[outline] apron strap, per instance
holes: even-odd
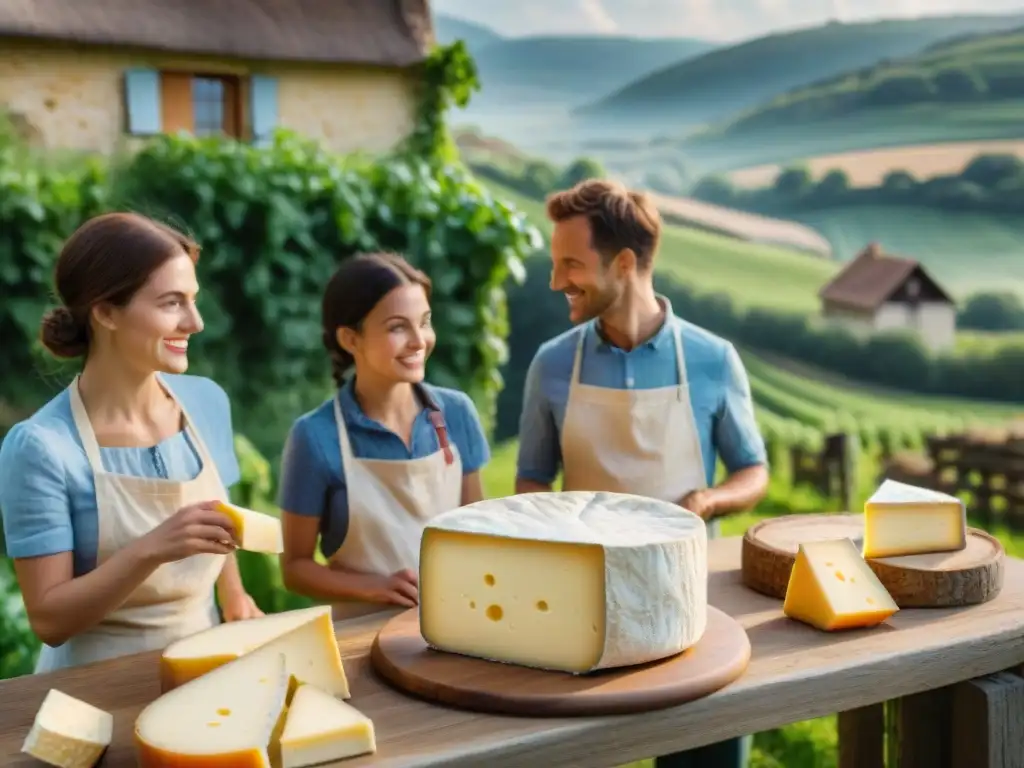
[[[589,323],[581,329],[574,356],[574,361],[570,381],[570,388],[574,385],[578,383],[581,371],[581,365],[582,357],[586,336],[590,328]]]
[[[454,461],[454,456],[449,439],[446,425],[440,407],[422,384],[415,384],[414,389],[428,412],[427,415],[437,435],[439,445],[444,454],[446,465],[452,465]]]
[[[678,325],[674,324],[673,333],[679,383],[678,394],[680,401],[684,396],[688,396],[688,380],[682,341],[682,335]],[[666,321],[671,322],[674,318],[668,316]]]

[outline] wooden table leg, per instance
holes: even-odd
[[[901,698],[893,703],[895,711],[895,754],[899,768],[961,768],[960,764],[953,764],[951,750],[952,702],[952,687],[946,687]]]
[[[884,752],[885,719],[884,705],[880,703],[838,713],[838,768],[881,768],[885,765]]]
[[[1024,768],[1024,678],[1008,671],[964,682],[953,687],[952,702],[952,748],[953,764],[958,768]]]

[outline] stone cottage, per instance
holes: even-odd
[[[916,333],[925,346],[934,351],[951,348],[955,344],[956,326],[956,307],[952,298],[916,260],[884,254],[878,244],[872,243],[843,267],[839,274],[819,291],[824,317],[862,335],[893,330],[904,330]]]
[[[18,130],[37,146],[108,153],[127,139],[183,130],[196,135],[222,134],[260,143],[277,127],[290,128],[338,152],[385,150],[409,133],[414,122],[418,68],[434,39],[428,0],[22,0],[0,3],[0,101]]]

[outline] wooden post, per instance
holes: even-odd
[[[953,721],[952,728],[952,756],[954,768],[1024,768],[1024,678],[1009,672],[1002,672],[961,683],[953,687],[952,704]]]
[[[952,689],[948,687],[900,698],[896,704],[895,717],[896,744],[894,745],[898,768],[962,768],[952,761],[950,738],[952,714]]]
[[[844,712],[838,713],[838,768],[880,768],[885,765],[884,756],[884,742],[885,728],[883,704],[876,704]]]

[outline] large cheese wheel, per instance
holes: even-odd
[[[527,494],[478,502],[438,515],[426,527],[422,538],[419,579],[421,632],[427,644],[438,650],[544,669],[576,673],[643,663],[674,655],[694,645],[704,633],[707,619],[707,534],[703,519],[677,505],[632,495],[585,492]]]
[[[313,682],[333,694],[348,699],[349,691],[334,631],[330,606],[316,606],[311,608],[290,611],[242,621],[224,623],[174,642],[165,649],[160,660],[161,689],[167,691],[203,675],[256,649],[270,645],[286,657],[290,669],[301,682]]]

